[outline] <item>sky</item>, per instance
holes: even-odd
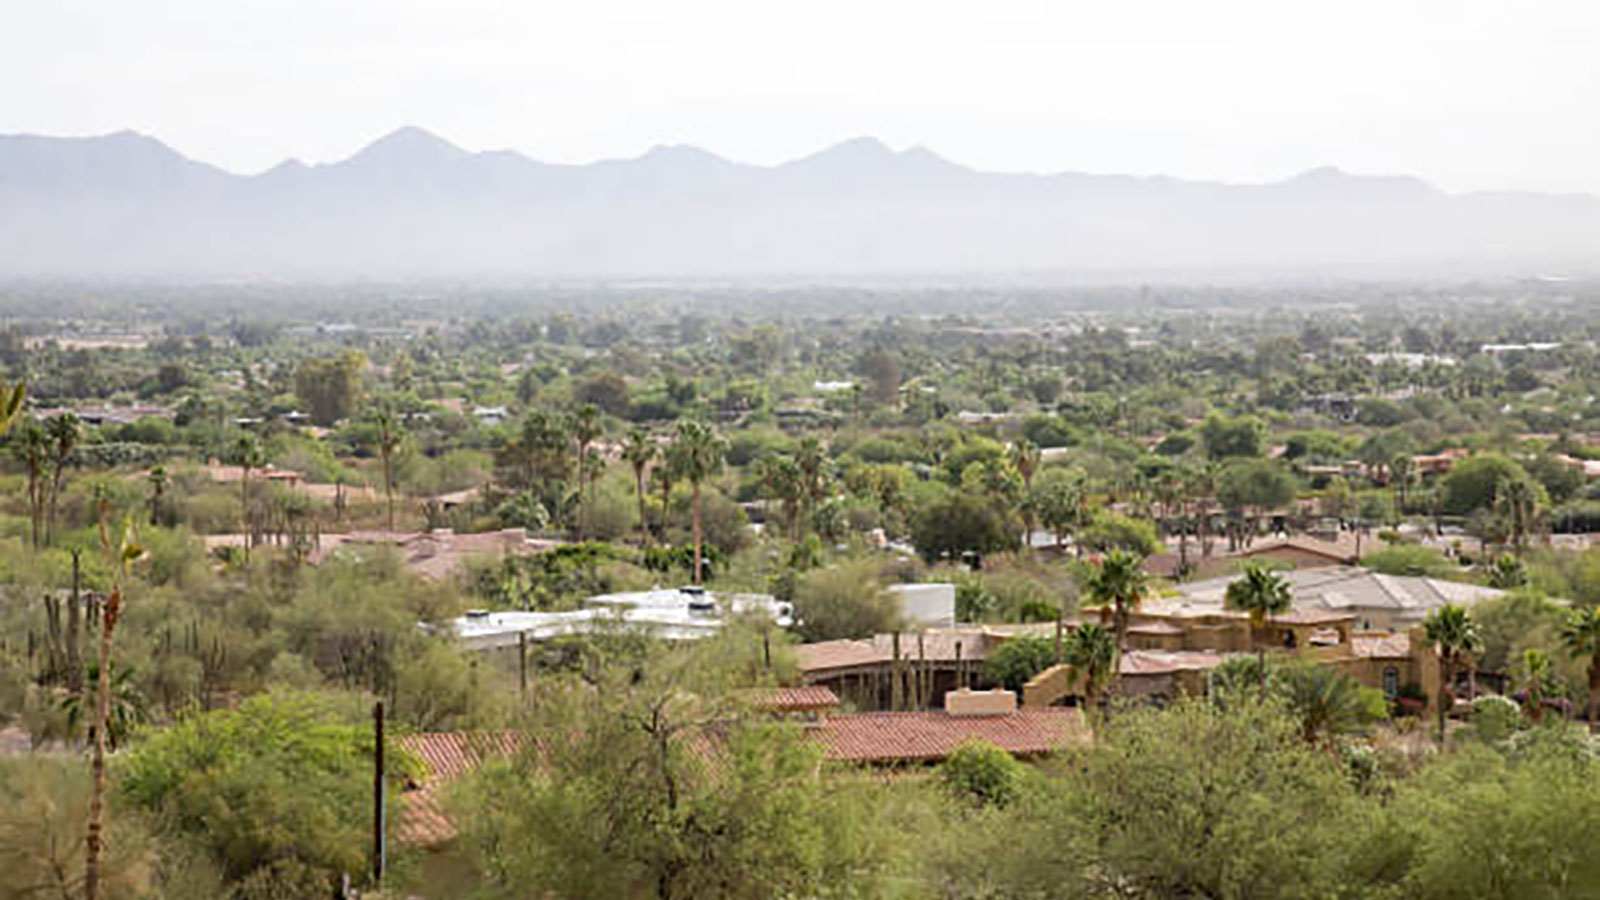
[[[1449,190],[1513,188],[1600,193],[1600,5],[1589,0],[1381,0],[1043,0],[803,0],[138,0],[8,0],[0,37],[0,131],[84,136],[130,129],[156,136],[185,154],[241,173],[263,170],[290,156],[310,163],[337,160],[401,125],[419,125],[471,150],[511,148],[556,163],[635,156],[658,144],[691,143],[740,162],[771,164],[859,135],[874,135],[894,147],[924,146],[966,166],[1001,171],[1160,174],[1240,182],[1272,181],[1324,164],[1360,173],[1413,173]]]

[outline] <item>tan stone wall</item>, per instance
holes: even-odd
[[[945,694],[945,709],[950,716],[957,717],[1004,715],[1015,711],[1017,707],[1016,693],[1008,690],[999,690],[977,691],[963,689]]]

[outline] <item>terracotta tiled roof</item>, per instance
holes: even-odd
[[[1085,738],[1086,734],[1080,713],[1073,709],[1020,710],[996,716],[952,716],[942,711],[873,713],[832,717],[807,733],[823,746],[827,760],[861,762],[938,761],[967,741],[981,739],[1017,755],[1037,755],[1055,752]]]
[[[839,705],[839,699],[830,688],[820,686],[801,686],[758,689],[747,692],[744,696],[751,706],[761,710],[780,711],[806,710],[835,707]]]
[[[522,745],[523,739],[515,733],[506,732],[498,734],[431,733],[403,736],[397,742],[401,748],[417,756],[425,764],[426,772],[416,788],[402,793],[397,835],[402,842],[415,846],[436,846],[454,838],[457,831],[442,807],[443,794],[453,780],[473,770],[487,757],[512,755]]]

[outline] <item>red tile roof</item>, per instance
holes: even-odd
[[[523,737],[511,731],[497,734],[467,733],[427,733],[400,737],[397,742],[400,747],[418,757],[424,764],[427,771],[417,788],[402,793],[397,835],[402,842],[415,846],[437,846],[454,838],[458,831],[443,809],[442,796],[453,780],[475,769],[487,757],[512,755],[523,745]]]
[[[821,686],[803,686],[756,689],[745,693],[745,699],[757,709],[783,712],[835,707],[839,705],[839,699],[831,689]]]
[[[1038,755],[1056,752],[1086,737],[1081,715],[1074,709],[1054,709],[1022,710],[996,716],[952,716],[942,711],[872,713],[833,717],[808,731],[808,735],[822,745],[826,760],[858,762],[920,762],[941,760],[965,742],[981,739],[1017,755]]]

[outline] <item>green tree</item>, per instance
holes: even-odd
[[[245,558],[249,559],[252,542],[250,478],[252,471],[263,467],[266,463],[265,453],[259,441],[252,435],[247,434],[240,436],[234,445],[234,460],[241,470],[241,511]]]
[[[380,407],[374,412],[372,420],[375,449],[380,459],[386,503],[386,516],[387,530],[393,534],[395,530],[395,513],[393,492],[395,485],[393,467],[395,454],[399,451],[405,437],[404,430],[396,415],[386,407]]]
[[[1562,626],[1561,639],[1568,653],[1575,658],[1588,657],[1588,718],[1591,731],[1600,731],[1600,607],[1591,606],[1574,610]]]
[[[338,874],[364,871],[370,832],[372,731],[357,715],[318,695],[279,691],[250,698],[234,709],[191,716],[157,733],[131,750],[125,759],[121,789],[132,802],[159,815],[206,848],[230,881],[238,882],[279,862],[297,862],[312,869],[329,897]],[[390,748],[391,770],[404,774],[410,764],[398,748]]]
[[[27,420],[18,429],[12,443],[13,453],[24,469],[30,526],[30,544],[36,551],[44,545],[44,525],[49,494],[48,470],[50,457],[50,443],[45,429],[37,421]]]
[[[81,424],[77,416],[69,412],[55,416],[46,422],[45,429],[49,442],[51,472],[50,476],[46,539],[47,544],[54,544],[59,501],[65,471],[81,438]]]
[[[807,641],[866,638],[879,633],[897,631],[902,625],[899,605],[894,595],[880,585],[875,568],[870,561],[843,564],[805,574],[796,585],[793,603],[797,632]]]
[[[939,765],[938,776],[944,789],[956,797],[971,800],[982,806],[1004,807],[1018,798],[1022,791],[1022,783],[1027,773],[1025,766],[1003,749],[983,740],[973,740],[959,746]]]
[[[1482,650],[1482,640],[1478,624],[1466,608],[1455,604],[1447,604],[1431,611],[1424,621],[1426,639],[1438,655],[1441,672],[1441,686],[1438,701],[1438,732],[1441,743],[1445,738],[1447,717],[1454,704],[1456,677],[1473,655]]]
[[[1492,509],[1504,482],[1532,482],[1530,477],[1519,463],[1503,455],[1486,453],[1473,456],[1456,463],[1442,481],[1441,512],[1452,516],[1465,516],[1477,511]]]
[[[623,448],[622,456],[633,471],[637,498],[641,543],[649,543],[649,527],[646,509],[646,493],[645,472],[658,457],[658,448],[652,437],[641,429],[634,429],[629,434]]]
[[[294,382],[295,393],[305,407],[313,423],[321,427],[331,427],[339,421],[353,415],[361,395],[361,377],[367,366],[367,359],[362,353],[351,350],[331,359],[313,359],[302,362],[295,371]]]
[[[980,565],[983,556],[1012,549],[1016,546],[1018,530],[1010,525],[1004,511],[988,498],[962,491],[952,491],[916,510],[912,518],[911,535],[918,554],[931,564],[945,557],[957,562],[966,554],[974,554]]]
[[[1227,418],[1214,414],[1206,419],[1199,429],[1207,456],[1211,459],[1216,460],[1238,457],[1259,457],[1263,454],[1266,431],[1264,424],[1253,416]]]
[[[1012,637],[987,654],[982,671],[986,680],[1020,694],[1024,685],[1035,676],[1059,662],[1053,641],[1045,636],[1023,634]]]
[[[728,444],[711,425],[693,420],[683,420],[678,423],[676,435],[670,451],[682,476],[691,483],[694,557],[693,581],[697,585],[702,582],[703,535],[702,530],[702,486],[705,481],[721,472]]]
[[[1096,623],[1086,622],[1067,632],[1063,644],[1063,662],[1071,666],[1083,692],[1085,713],[1093,716],[1098,709],[1101,690],[1115,679],[1119,662],[1119,652],[1114,634]]]
[[[1309,744],[1315,744],[1325,736],[1334,736],[1360,731],[1386,715],[1386,702],[1380,691],[1364,688],[1350,676],[1328,666],[1306,664],[1285,667],[1277,673],[1273,680],[1289,711],[1299,724],[1302,737]]]
[[[638,900],[688,900],[705,897],[751,900],[776,896],[822,896],[830,868],[829,855],[847,851],[828,838],[850,827],[838,820],[817,779],[818,749],[795,726],[756,720],[697,680],[647,664],[641,682],[630,672],[607,672],[601,688],[560,690],[542,701],[526,727],[526,750],[507,763],[485,766],[457,795],[462,847],[485,874],[487,896]]]
[[[1148,590],[1148,575],[1143,566],[1143,558],[1127,551],[1112,550],[1090,569],[1085,585],[1087,594],[1094,604],[1112,607],[1116,645],[1120,652],[1127,649],[1126,638],[1131,611],[1139,606]]]
[[[579,541],[585,540],[589,503],[585,491],[587,470],[592,466],[589,451],[590,447],[603,433],[600,409],[592,404],[585,404],[570,416],[567,425],[576,445],[577,477],[579,488],[578,522],[577,531]]]
[[[1292,595],[1288,582],[1281,576],[1258,563],[1249,563],[1241,577],[1227,584],[1224,595],[1224,606],[1228,609],[1247,613],[1256,636],[1257,656],[1263,669],[1265,668],[1264,643],[1259,632],[1266,628],[1272,619],[1289,611],[1292,605]]]

